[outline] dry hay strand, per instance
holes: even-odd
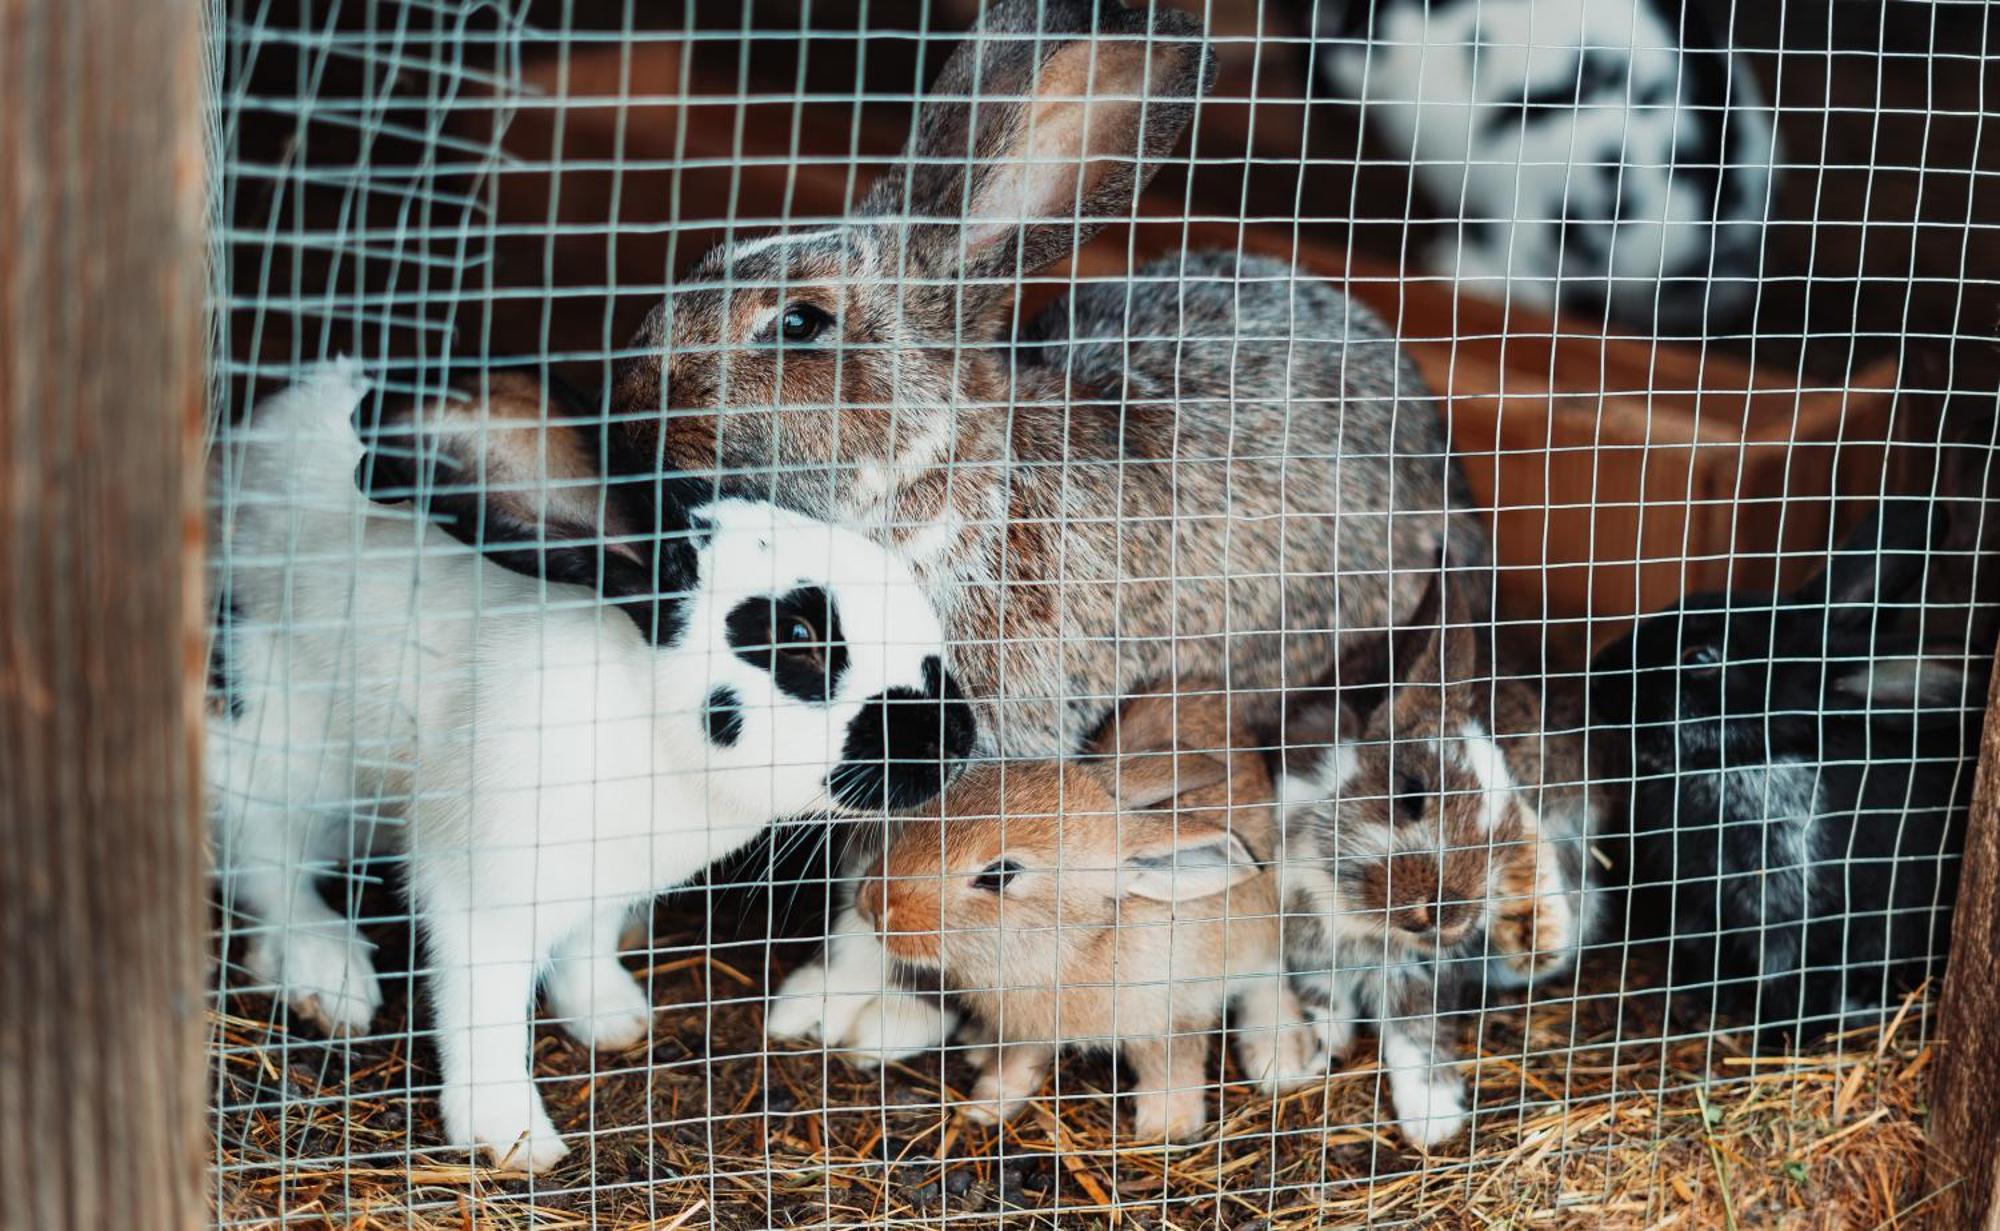
[[[766,1053],[761,1033],[766,954],[808,950],[698,943],[662,953],[647,971],[658,1012],[650,1045],[596,1057],[547,1028],[537,1036],[537,1066],[554,1119],[571,1138],[572,1156],[542,1178],[499,1172],[428,1144],[438,1141],[430,1044],[402,1030],[333,1045],[276,1027],[268,999],[236,995],[213,1020],[213,1195],[220,1225],[423,1231],[938,1226],[1251,1229],[1400,1225],[1452,1228],[1905,1228],[1925,1225],[1923,1094],[1932,1056],[1925,999],[1913,996],[1890,1022],[1829,1040],[1805,1054],[1750,1055],[1735,1034],[1662,1034],[1661,997],[1634,989],[1622,965],[1587,971],[1576,996],[1490,1011],[1464,1028],[1478,1116],[1471,1133],[1424,1156],[1401,1143],[1368,1042],[1321,1083],[1275,1100],[1258,1095],[1225,1064],[1216,1081],[1217,1126],[1201,1143],[1173,1148],[1131,1140],[1117,1099],[1118,1068],[1104,1059],[1068,1059],[1027,1111],[997,1130],[957,1114],[973,1075],[961,1054],[934,1054],[871,1073],[813,1050]],[[408,980],[392,981],[391,1013],[409,1025]]]

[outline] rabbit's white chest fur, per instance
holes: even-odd
[[[1732,766],[1713,773],[1686,775],[1680,780],[1684,811],[1677,823],[1684,827],[1727,826],[1743,831],[1727,840],[1719,833],[1713,845],[1721,860],[1720,875],[1743,887],[1744,896],[1758,903],[1758,911],[1776,921],[1802,917],[1807,910],[1817,855],[1813,819],[1822,812],[1819,765],[1787,755],[1764,765]],[[1766,977],[1794,969],[1800,958],[1798,941],[1788,928],[1774,927],[1758,938]]]

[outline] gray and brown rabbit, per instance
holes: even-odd
[[[735,242],[713,250],[649,317],[615,375],[611,409],[626,442],[615,454],[669,470],[716,474],[723,485],[865,530],[901,551],[937,603],[991,752],[1041,758],[1066,755],[1133,684],[1201,673],[1225,679],[1255,728],[1276,718],[1285,685],[1319,678],[1348,630],[1377,628],[1417,601],[1416,581],[1391,594],[1392,563],[1432,560],[1448,532],[1464,562],[1484,554],[1483,538],[1425,385],[1380,320],[1334,288],[1274,260],[1195,252],[1150,263],[1123,280],[1082,283],[1025,326],[1015,310],[1022,279],[1071,254],[1106,222],[1133,218],[1139,192],[1186,130],[1212,69],[1198,23],[1182,13],[1065,0],[993,4],[921,103],[907,152],[840,224]],[[790,988],[813,1002],[775,1010],[773,1030],[870,1050],[886,1018],[832,1009],[823,993],[851,991],[817,966]],[[849,913],[836,921],[835,965],[880,992],[884,962]],[[882,1048],[903,1053],[937,1040],[938,1014],[911,1010],[914,1032]]]

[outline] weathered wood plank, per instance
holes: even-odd
[[[1937,1153],[1930,1171],[1931,1187],[1952,1186],[1940,1197],[1932,1225],[1941,1228],[1977,1228],[2000,1231],[2000,1210],[1995,1210],[1996,1181],[2000,1181],[2000,717],[2000,670],[1991,682],[1952,930],[1951,950],[1941,998],[1938,1029],[1940,1054],[1929,1128]]]
[[[17,1229],[185,1228],[202,1225],[201,971],[204,887],[197,762],[201,694],[199,461],[204,398],[200,5],[107,0],[0,0],[0,1176],[0,1228]]]

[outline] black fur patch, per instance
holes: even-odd
[[[1363,38],[1373,34],[1381,15],[1392,7],[1390,3],[1373,0],[1354,0],[1336,9],[1331,3],[1321,10],[1322,14],[1332,12],[1336,14],[1330,27],[1323,25],[1320,31],[1322,37],[1329,35],[1340,38]]]
[[[771,674],[779,690],[801,701],[823,705],[837,689],[850,661],[836,605],[825,589],[807,585],[775,597],[746,599],[725,618],[729,646],[740,660]],[[802,623],[811,635],[801,641],[790,634]]]
[[[1492,107],[1481,126],[1488,135],[1498,133],[1511,126],[1525,127],[1547,120],[1572,118],[1579,108],[1588,105],[1626,105],[1625,80],[1631,68],[1629,56],[1609,49],[1596,48],[1578,52],[1569,71],[1534,90],[1524,83],[1520,97]]]
[[[1713,214],[1719,203],[1726,208],[1736,191],[1741,172],[1731,172],[1724,183],[1725,134],[1748,123],[1748,116],[1736,109],[1745,101],[1732,95],[1731,60],[1698,6],[1689,6],[1683,22],[1682,89],[1681,103],[1694,109],[1679,118],[1674,160],[1676,180],[1691,185],[1704,211]],[[1700,269],[1689,273],[1706,273],[1706,256]],[[1721,110],[1726,102],[1733,105],[1729,112]]]
[[[1579,68],[1578,103],[1588,103],[1596,99],[1623,106],[1626,91],[1626,80],[1632,67],[1628,54],[1606,48],[1592,48],[1583,53]]]
[[[715,531],[715,523],[706,516],[690,511],[687,518],[691,541],[698,550],[706,550],[712,543]]]
[[[661,477],[633,461],[631,450],[608,423],[589,425],[596,399],[550,377],[542,385],[553,411],[578,422],[571,426],[581,448],[606,469],[605,500],[621,512],[616,521],[634,530],[639,559],[603,549],[600,526],[549,524],[524,515],[520,504],[479,489],[477,459],[448,457],[439,441],[422,435],[419,398],[396,392],[363,402],[354,419],[366,451],[355,472],[356,487],[371,500],[389,505],[421,499],[421,512],[452,537],[478,549],[496,565],[541,580],[591,587],[626,613],[652,645],[677,643],[685,626],[685,595],[697,581],[697,551],[685,514],[690,502],[706,494],[705,487],[681,477]],[[451,377],[456,398],[476,398],[485,378],[475,370]]]
[[[234,627],[243,617],[242,610],[229,595],[224,582],[220,613],[212,627],[207,680],[207,704],[212,712],[219,712],[217,706],[226,707],[229,718],[240,719],[244,712],[244,702],[229,660],[228,650]]]
[[[1534,88],[1524,81],[1520,97],[1493,107],[1483,126],[1488,133],[1495,133],[1512,126],[1524,127],[1541,119],[1570,114],[1575,109],[1586,67],[1585,54],[1579,52],[1568,71],[1553,78],[1550,83]]]
[[[947,784],[957,762],[970,753],[977,726],[959,685],[934,654],[923,661],[924,690],[897,687],[871,700],[851,724],[843,750],[843,763],[829,777],[830,792],[844,805],[862,812],[910,808],[934,798]]]
[[[1610,220],[1591,213],[1572,201],[1566,208],[1565,216],[1560,226],[1563,253],[1579,267],[1578,272],[1593,275],[1606,271],[1609,265],[1611,231]]]
[[[740,737],[743,724],[741,699],[734,690],[726,686],[716,686],[708,696],[704,712],[704,724],[707,737],[711,743],[725,747],[733,747]]]

